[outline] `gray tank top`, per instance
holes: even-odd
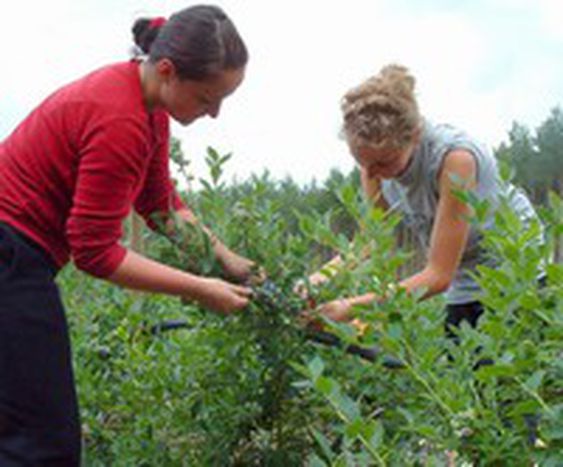
[[[500,180],[496,161],[490,150],[464,132],[446,124],[434,125],[425,120],[421,141],[415,151],[409,166],[401,176],[395,179],[382,181],[382,193],[390,208],[402,212],[404,225],[412,231],[420,248],[427,254],[429,249],[431,233],[439,199],[439,173],[445,155],[455,149],[465,149],[474,156],[477,166],[477,184],[475,193],[479,199],[487,199],[494,208],[500,197],[506,197],[524,225],[537,216],[534,209],[524,192]],[[478,299],[479,286],[471,276],[478,264],[492,265],[492,259],[481,247],[479,229],[471,225],[468,241],[457,272],[446,294],[446,299],[449,304],[458,304],[467,303]],[[491,209],[482,228],[487,229],[494,227],[494,209]]]

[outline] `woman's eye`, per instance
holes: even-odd
[[[200,102],[205,105],[210,105],[211,103],[211,99],[205,95],[200,95],[199,98]]]

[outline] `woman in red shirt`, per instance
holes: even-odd
[[[57,271],[71,259],[80,270],[129,288],[178,296],[224,314],[246,307],[250,296],[250,289],[218,279],[198,276],[168,267],[121,246],[122,222],[133,207],[154,228],[166,224],[172,210],[192,225],[199,222],[178,197],[170,180],[168,166],[169,116],[185,126],[204,116],[217,117],[223,100],[241,85],[248,57],[246,47],[230,19],[216,6],[194,6],[178,12],[169,19],[137,20],[133,29],[136,44],[146,59],[108,65],[58,90],[37,107],[0,146],[0,465],[80,465],[80,427],[64,311],[54,279]],[[252,262],[232,252],[207,230],[226,274],[240,282],[251,274]]]

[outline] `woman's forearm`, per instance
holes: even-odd
[[[446,291],[449,285],[450,279],[438,273],[430,268],[426,268],[421,271],[410,276],[399,283],[398,287],[406,290],[407,293],[416,293],[416,291],[423,291],[422,300]],[[350,297],[346,299],[348,306],[363,305],[368,305],[377,301],[385,300],[385,297],[381,297],[374,293],[366,293],[366,294]]]
[[[421,298],[425,299],[443,292],[447,290],[452,279],[445,274],[441,274],[430,267],[427,267],[422,270],[403,280],[399,283],[399,287],[404,289],[411,294],[421,290],[423,294]]]
[[[309,281],[311,285],[317,285],[322,283],[329,279],[337,273],[338,269],[342,264],[342,259],[340,255],[334,257],[315,272],[309,276]]]
[[[224,314],[242,309],[248,305],[252,292],[250,288],[237,285],[219,279],[196,276],[164,265],[142,256],[132,251],[128,250],[125,258],[108,280],[128,288],[144,291],[180,296],[189,301],[197,301],[201,307]]]
[[[225,258],[226,258],[233,253],[209,228],[200,222],[190,209],[180,209],[176,214],[182,221],[201,229],[209,239],[214,252],[215,256],[219,262],[223,263]]]
[[[107,278],[111,282],[127,288],[136,290],[180,296],[188,298],[197,299],[205,292],[205,284],[201,277],[178,270],[157,262],[138,254],[129,249],[124,259],[111,276]]]

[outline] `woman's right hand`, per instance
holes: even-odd
[[[294,285],[293,292],[303,299],[308,300],[312,298],[310,295],[310,287],[316,287],[327,281],[328,279],[325,275],[320,272],[317,272],[309,276],[307,280],[300,280]]]
[[[234,284],[215,278],[201,278],[202,283],[199,292],[183,298],[188,302],[194,300],[198,302],[204,308],[223,314],[229,314],[248,305],[252,292],[250,288]]]

